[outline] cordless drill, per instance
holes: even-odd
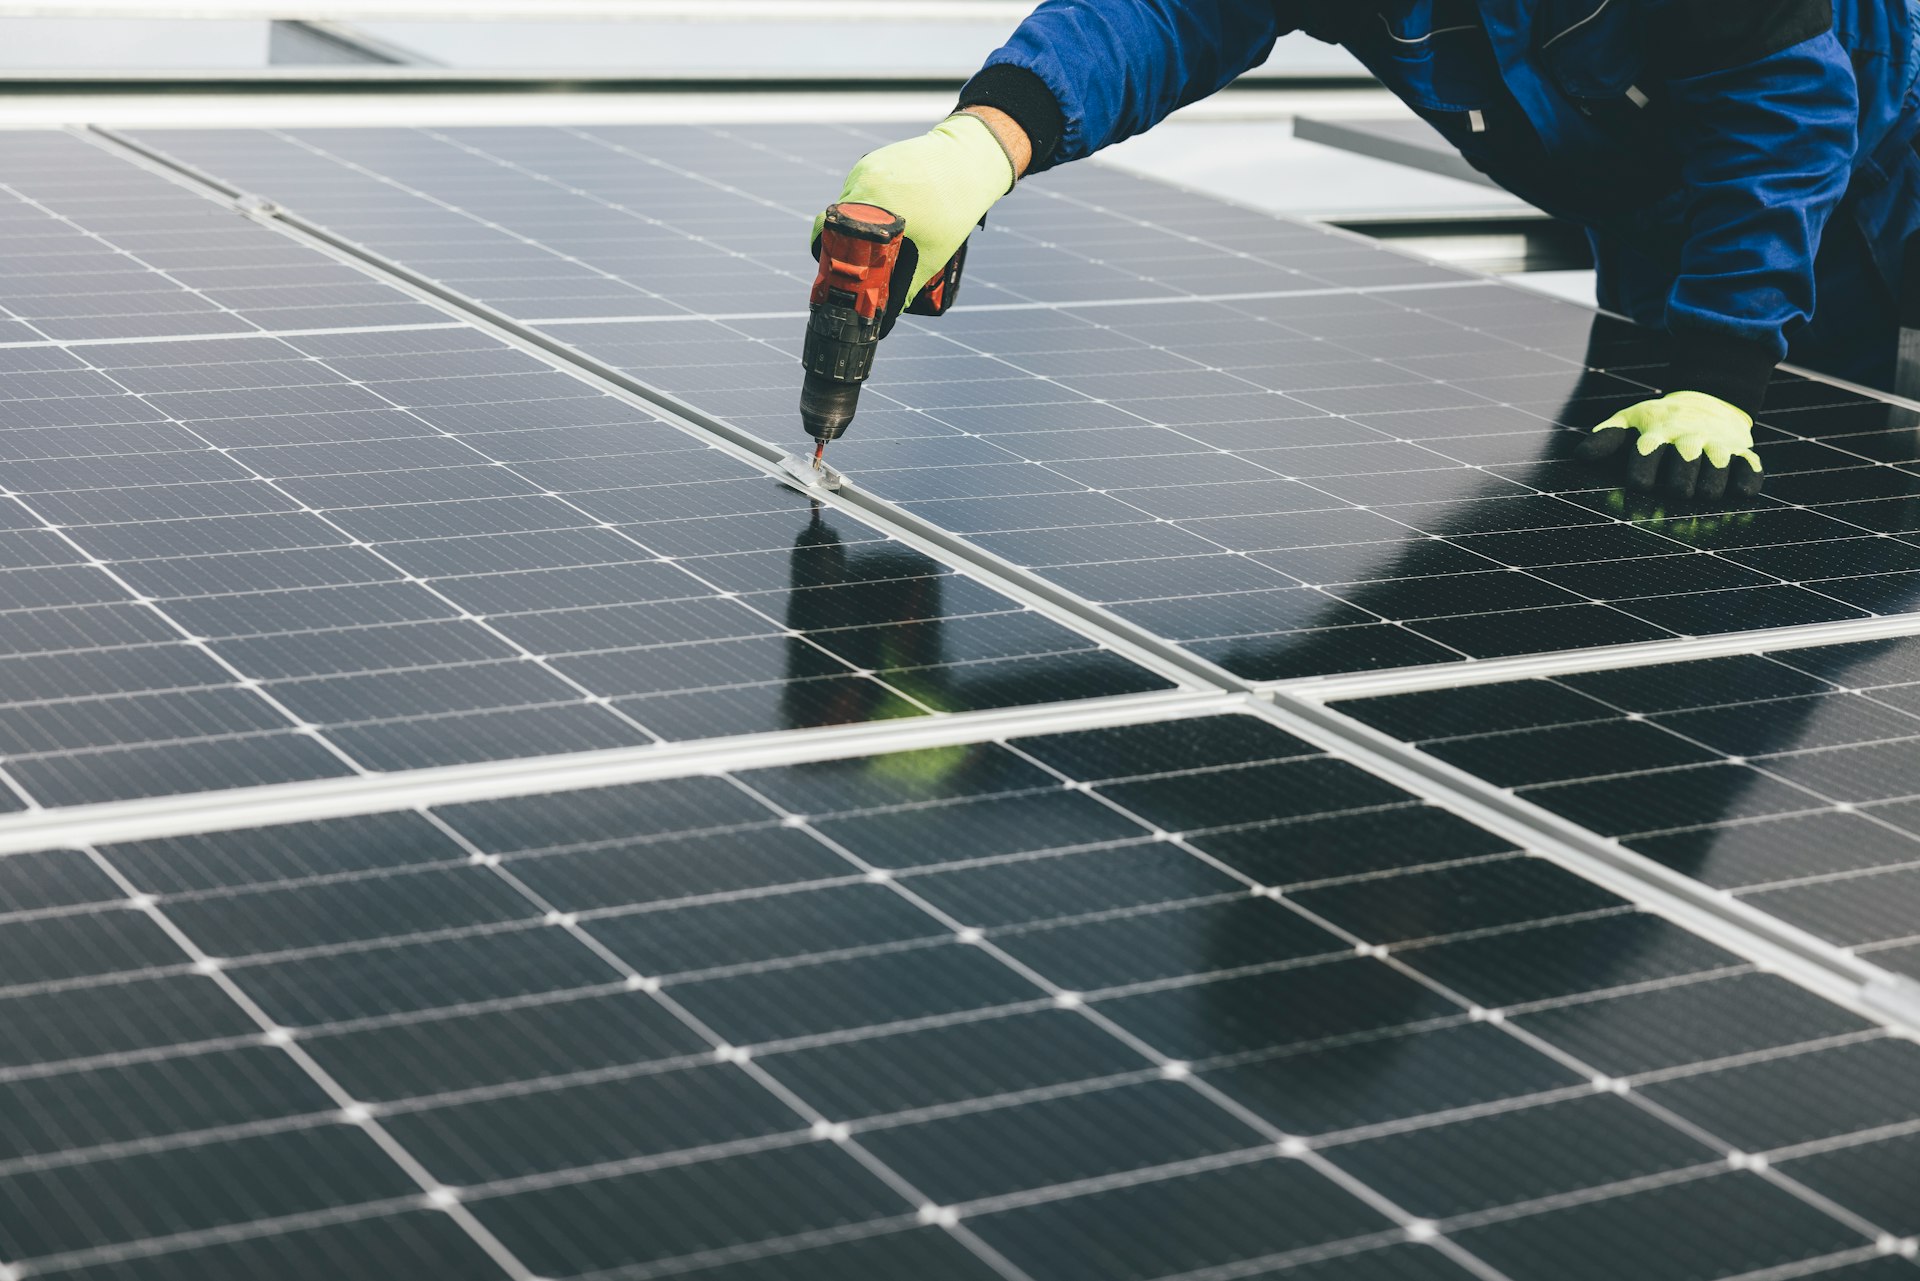
[[[861,385],[870,374],[877,344],[890,330],[899,310],[888,306],[897,269],[903,284],[913,274],[912,247],[904,238],[905,220],[878,206],[844,201],[828,207],[818,247],[818,270],[810,295],[810,312],[801,359],[805,372],[799,405],[804,429],[816,442],[813,464],[819,470],[827,443],[843,435],[854,415]],[[966,251],[965,243],[904,309],[908,314],[938,316],[950,309],[960,281]]]

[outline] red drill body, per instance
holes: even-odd
[[[805,371],[799,406],[804,428],[817,442],[813,462],[819,467],[826,444],[842,435],[854,416],[861,385],[869,376],[878,342],[890,330],[896,311],[889,306],[896,276],[911,276],[914,250],[904,236],[904,220],[874,205],[843,202],[828,207],[818,247],[819,268],[810,293],[810,308],[802,358]],[[940,315],[949,308],[958,285],[965,254],[965,245],[904,309],[911,314]]]

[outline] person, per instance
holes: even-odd
[[[1547,212],[1587,228],[1596,258],[1601,305],[1668,334],[1670,364],[1658,394],[1595,425],[1580,454],[1623,458],[1629,487],[1709,498],[1757,493],[1762,473],[1752,434],[1773,369],[1785,360],[1864,385],[1893,387],[1903,309],[1920,311],[1920,252],[1905,263],[1908,241],[1920,244],[1919,0],[1045,0],[963,88],[955,114],[926,134],[872,151],[852,168],[840,198],[885,206],[905,218],[912,296],[1016,181],[1137,134],[1261,62],[1278,36],[1297,30],[1344,46],[1493,180]]]

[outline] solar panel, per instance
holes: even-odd
[[[1343,702],[1340,709],[1590,829],[1884,966],[1920,978],[1920,752],[1920,640],[1901,638]]]
[[[10,130],[0,141],[0,162],[8,173],[8,189],[0,203],[0,344],[252,333],[263,330],[446,323],[447,317],[404,293],[248,221],[191,190],[65,133]]]
[[[1760,444],[1772,481],[1763,501],[1701,511],[1622,497],[1614,473],[1567,458],[1574,432],[1653,392],[1664,363],[1658,342],[1631,326],[1326,231],[1200,198],[1125,174],[1080,165],[1036,180],[999,207],[968,265],[970,311],[903,325],[886,343],[855,428],[835,456],[863,487],[1243,676],[1262,680],[1442,663],[1903,613],[1913,604],[1920,553],[1905,537],[1919,489],[1912,411],[1794,373],[1777,375]],[[803,259],[793,237],[848,161],[881,135],[798,127],[152,133],[144,140],[239,183],[271,186],[301,213],[729,422],[790,448]],[[489,261],[496,250],[539,276],[502,278]]]
[[[461,327],[32,349],[34,358],[100,393],[64,395],[20,377],[15,389],[48,392],[7,406],[13,427],[0,447],[8,520],[0,750],[21,804],[50,806],[1167,689],[1167,681],[840,512],[826,512],[749,465],[476,330]]]
[[[378,1276],[774,1281],[900,1275],[1017,1281],[1424,1281],[1910,1275],[1915,1048],[1896,1009],[1868,1019],[1734,953],[1560,866],[1455,790],[1292,736],[1269,713],[1172,717],[1171,681],[1102,643],[1094,610],[1041,614],[1017,580],[950,566],[871,521],[782,488],[735,452],[357,272],[371,295],[304,294],[344,265],[133,167],[69,138],[0,140],[20,155],[65,215],[137,253],[259,252],[244,276],[185,283],[189,321],[112,324],[0,347],[2,564],[1,744],[13,808],[189,794],[183,803],[1,820],[0,927],[13,938],[1,1012],[0,1274],[149,1281]],[[1638,330],[1340,236],[1081,165],[1022,189],[976,247],[966,310],[891,336],[841,461],[867,491],[1246,677],[1343,673],[1900,612],[1912,581],[1910,413],[1844,388],[1783,374],[1764,435],[1772,496],[1720,512],[1642,506],[1555,453],[1567,432],[1646,392],[1658,350]],[[790,445],[801,284],[794,234],[871,132],[755,128],[218,131],[144,138],[699,409]],[[1887,965],[1903,965],[1905,847],[1900,642],[1341,703],[1392,734],[1650,853]],[[486,800],[411,770],[540,756],[552,792]],[[252,784],[325,779],[329,817],[230,830]],[[584,790],[593,748],[651,746],[657,779]],[[120,193],[150,182],[181,205],[185,240],[137,221]],[[744,733],[788,763],[677,745]],[[867,727],[832,747],[779,732],[830,723]],[[1113,729],[1080,730],[1065,704],[1100,698]],[[950,717],[920,751],[893,721]],[[394,298],[428,319],[383,321]]]
[[[0,1252],[24,1274],[132,1278],[366,1275],[889,1277],[910,1266],[940,1277],[1380,1277],[1720,1275],[1874,1255],[1876,1211],[1904,1213],[1858,1182],[1888,1121],[1913,1107],[1918,1049],[1257,718],[1230,715],[34,854],[44,898],[9,901],[10,956],[36,958],[35,932],[90,940],[0,994],[10,1036],[0,1054],[0,1184],[16,1213],[0,1221]],[[1845,1080],[1844,1100],[1794,1086],[1807,1078]],[[1686,1237],[1685,1272],[1655,1245]]]

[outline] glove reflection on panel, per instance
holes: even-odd
[[[1763,468],[1753,446],[1751,416],[1735,406],[1703,392],[1681,391],[1633,405],[1596,426],[1575,452],[1582,458],[1597,459],[1614,456],[1632,438],[1637,446],[1627,457],[1627,486],[1640,491],[1662,490],[1676,496],[1716,499],[1728,494],[1748,498],[1760,492]]]
[[[945,267],[994,203],[1011,190],[1015,177],[1013,161],[985,121],[961,111],[925,134],[883,147],[864,155],[850,170],[838,200],[879,206],[904,220],[906,241],[915,256],[907,289],[891,291],[897,308],[913,299],[932,276]],[[825,212],[813,222],[812,243],[818,245]],[[903,248],[903,266],[909,255]]]

